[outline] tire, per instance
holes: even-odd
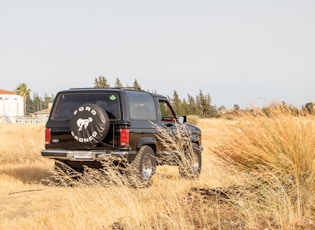
[[[189,147],[184,155],[181,160],[179,167],[179,173],[181,177],[188,179],[198,179],[201,172],[202,160],[201,155],[201,151],[197,144],[193,142],[192,146]],[[191,149],[192,151],[189,150]]]
[[[100,106],[93,104],[84,104],[76,109],[73,114],[73,116],[70,121],[70,126],[71,134],[75,140],[79,142],[85,149],[91,149],[95,148],[98,143],[103,141],[109,131],[110,123],[108,115]]]
[[[148,146],[142,146],[138,152],[136,158],[131,162],[127,168],[127,172],[126,173],[129,184],[133,187],[138,188],[146,187],[150,185],[150,180],[155,173],[156,169],[156,162],[152,148]]]

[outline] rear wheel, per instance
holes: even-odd
[[[156,169],[156,161],[154,157],[154,153],[151,147],[147,146],[142,146],[139,151],[134,161],[131,162],[128,167],[126,173],[128,178],[128,182],[134,187],[140,188],[141,187],[145,187],[150,185],[149,181],[155,173]]]

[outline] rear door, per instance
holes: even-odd
[[[50,115],[50,117],[46,125],[46,127],[51,129],[51,140],[50,144],[46,146],[46,148],[65,149],[82,149],[82,145],[74,139],[74,137],[71,133],[70,123],[75,111],[81,106],[85,104],[90,104],[98,106],[102,108],[107,114],[111,125],[106,136],[102,142],[113,145],[114,144],[112,123],[114,123],[121,120],[121,109],[120,102],[119,93],[114,91],[101,91],[63,91],[57,94]]]

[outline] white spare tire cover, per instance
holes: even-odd
[[[108,132],[110,126],[110,122],[107,113],[100,106],[93,104],[84,104],[76,109],[73,113],[73,116],[70,121],[70,126],[71,134],[81,145],[87,149],[92,149],[100,142],[105,138]]]

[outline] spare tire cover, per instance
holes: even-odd
[[[81,145],[87,149],[92,149],[100,142],[104,139],[108,132],[110,126],[110,122],[107,113],[99,106],[95,104],[91,104],[87,103],[89,104],[84,104],[76,109],[73,113],[73,116],[70,121],[70,126],[71,134]]]

